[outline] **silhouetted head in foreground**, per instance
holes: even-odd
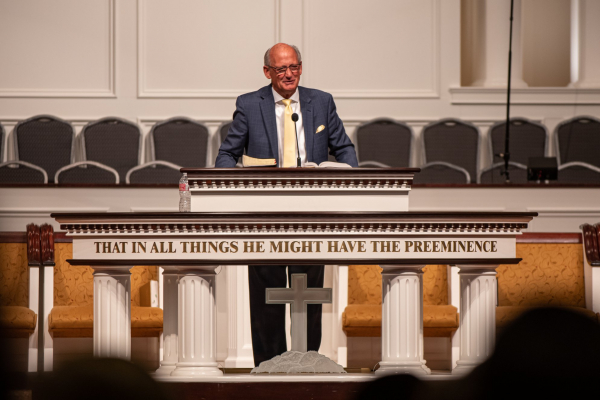
[[[118,400],[122,399],[133,400],[164,400],[162,391],[155,381],[142,369],[129,362],[116,359],[106,359],[97,358],[81,360],[72,363],[54,372],[39,390],[42,400]]]
[[[566,309],[540,308],[526,313],[505,329],[499,337],[493,355],[464,379],[456,381],[422,381],[418,384],[403,380],[399,377],[390,377],[374,382],[367,388],[371,394],[362,393],[360,399],[375,399],[372,394],[392,390],[390,398],[400,398],[396,394],[400,392],[407,394],[402,398],[419,399],[451,399],[455,398],[468,399],[573,398],[582,397],[587,393],[596,393],[600,380],[600,324],[589,317]]]
[[[541,308],[529,312],[514,322],[498,339],[494,355],[489,361],[490,365],[496,373],[505,376],[525,376],[551,379],[558,378],[580,379],[586,377],[600,377],[600,325],[595,321],[578,313],[566,309],[548,308]]]
[[[461,391],[469,393],[468,398],[478,398],[482,396],[494,398],[514,398],[567,396],[571,398],[581,395],[597,386],[600,381],[600,326],[597,321],[581,314],[567,309],[549,308],[539,308],[526,313],[505,329],[498,339],[494,353],[490,359],[476,369],[460,383]]]

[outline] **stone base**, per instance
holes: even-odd
[[[380,368],[375,371],[375,375],[402,374],[410,374],[422,377],[422,376],[431,374],[431,371],[421,362],[405,362],[399,363],[387,362],[379,362]]]
[[[293,351],[288,351],[267,361],[262,362],[259,366],[254,368],[251,372],[253,374],[265,373],[272,374],[301,374],[306,373],[310,374],[321,373],[346,373],[344,368],[327,357],[314,351],[305,352]]]

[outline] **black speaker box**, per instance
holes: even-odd
[[[556,157],[530,157],[528,160],[528,181],[537,181],[556,180],[558,173],[558,166]]]

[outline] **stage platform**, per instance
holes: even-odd
[[[320,400],[330,400],[353,399],[372,382],[382,376],[367,370],[347,369],[350,373],[337,375],[331,374],[299,374],[295,375],[275,374],[270,375],[266,374],[256,375],[251,374],[247,371],[228,369],[221,377],[196,378],[195,382],[187,379],[164,377],[158,378],[154,377],[168,400],[241,399],[270,399],[303,400],[309,399]],[[45,373],[40,376],[36,373],[11,373],[5,376],[6,380],[3,383],[8,391],[8,399],[31,400],[42,399],[45,385],[53,377],[53,373]],[[422,381],[446,381],[459,379],[461,376],[453,375],[448,371],[432,371],[431,375],[419,377]]]
[[[328,373],[318,374],[250,374],[251,368],[225,368],[223,376],[210,376],[193,378],[194,382],[213,383],[225,383],[290,382],[337,382],[341,383],[346,382],[370,382],[382,376],[366,368],[345,368],[347,374],[332,374]],[[454,375],[449,371],[443,370],[433,370],[430,375],[420,375],[419,379],[428,381],[435,380],[450,380],[459,378],[462,376]],[[157,381],[163,383],[190,382],[192,379],[188,377],[158,376],[150,374]]]

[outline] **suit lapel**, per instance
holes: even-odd
[[[261,90],[262,101],[260,103],[261,112],[266,129],[268,139],[273,155],[279,165],[278,154],[279,154],[278,145],[276,119],[274,98],[270,84]]]
[[[306,161],[311,162],[313,159],[314,126],[314,117],[313,106],[311,102],[312,100],[308,93],[306,89],[302,87],[298,87],[300,100],[300,106],[303,120],[305,141],[307,154]]]

